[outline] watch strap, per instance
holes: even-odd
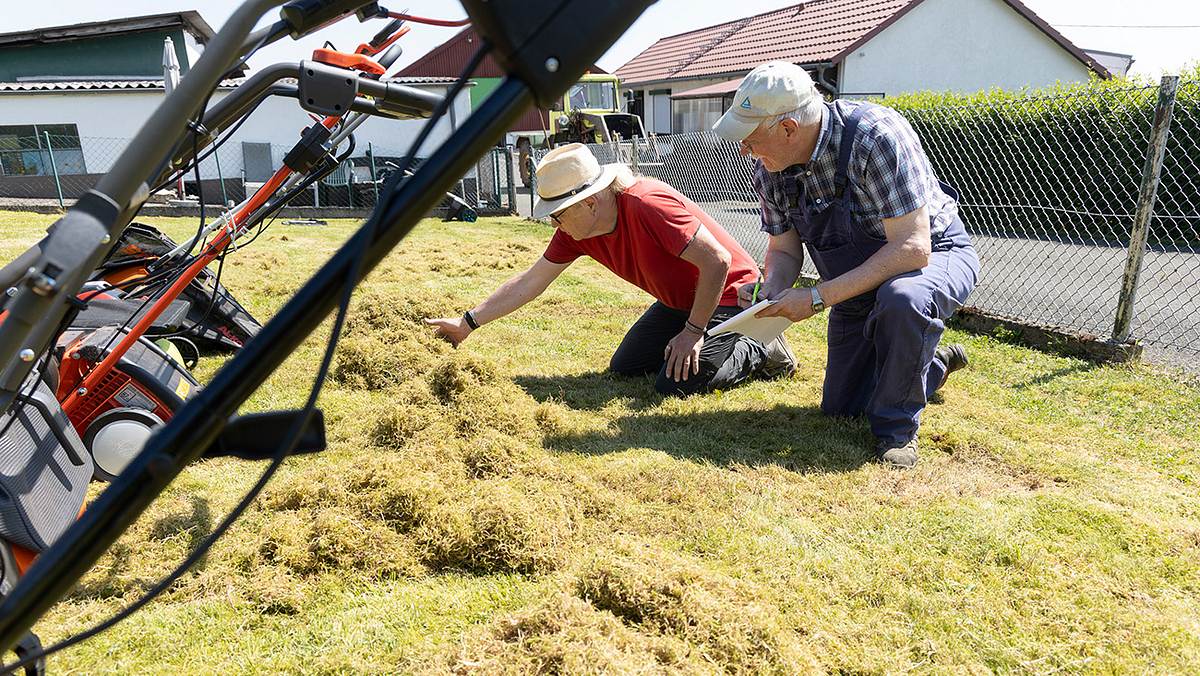
[[[478,324],[470,310],[466,310],[462,315],[464,320],[472,330],[479,329],[480,325]]]
[[[816,286],[812,286],[810,290],[812,301],[812,310],[816,313],[822,312],[826,309],[826,305],[819,292]]]

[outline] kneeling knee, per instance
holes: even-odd
[[[665,397],[671,396],[678,397],[686,396],[688,393],[680,387],[681,383],[676,382],[667,377],[661,375],[655,379],[654,388],[657,393]]]
[[[929,303],[927,295],[921,288],[904,280],[890,280],[879,287],[876,293],[876,313],[890,317],[923,316],[927,313]]]

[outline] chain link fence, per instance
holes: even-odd
[[[0,208],[65,208],[97,184],[129,143],[129,139],[45,135],[22,143],[29,147],[0,148]],[[151,199],[152,204],[186,207],[196,205],[201,197],[206,205],[236,205],[264,184],[281,165],[291,146],[236,141],[227,143],[201,161],[198,169],[160,189]],[[359,148],[334,171],[291,202],[291,206],[345,209],[355,212],[373,209],[384,183],[406,155],[406,150],[369,145]],[[485,155],[454,185],[454,199],[447,198],[441,206],[444,213],[455,216],[464,204],[480,215],[508,214],[514,212],[514,182],[510,149],[497,147]]]
[[[1197,82],[1185,82],[1175,94],[1173,82],[1154,86],[1095,86],[1053,95],[1018,97],[904,112],[921,137],[938,175],[962,191],[960,207],[983,263],[979,284],[969,300],[970,305],[1002,318],[1120,342],[1132,337],[1142,343],[1151,359],[1200,371],[1200,305],[1193,290],[1200,282],[1200,218],[1195,207],[1200,195],[1192,181],[1200,151],[1197,145]]]
[[[1200,241],[1200,131],[1200,82],[1188,79],[1169,97],[1167,79],[1160,85],[1098,83],[1046,94],[981,97],[966,103],[898,107],[917,130],[938,176],[961,191],[960,210],[982,261],[981,277],[967,305],[989,315],[1101,340],[1133,339],[1141,343],[1149,360],[1200,372]],[[768,239],[759,229],[759,204],[750,184],[752,163],[739,155],[737,146],[705,132],[660,136],[636,147],[629,143],[590,146],[601,162],[621,161],[680,190],[717,220],[761,263]],[[1124,331],[1117,321],[1122,312],[1131,319]],[[1156,171],[1155,152],[1162,155],[1161,172]],[[817,276],[807,260],[804,273]],[[1166,126],[1166,108],[1174,109]]]

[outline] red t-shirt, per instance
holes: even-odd
[[[730,252],[732,259],[720,305],[737,305],[736,287],[753,282],[758,276],[757,266],[748,253],[716,222],[693,202],[670,186],[655,179],[641,178],[634,185],[617,196],[617,224],[614,232],[577,241],[561,230],[556,231],[544,254],[551,263],[568,264],[582,255],[589,256],[622,278],[644,290],[668,307],[688,311],[692,308],[699,276],[698,268],[679,256],[692,240],[701,224]]]

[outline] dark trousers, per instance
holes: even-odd
[[[766,356],[766,349],[763,344],[738,334],[728,333],[705,338],[701,349],[699,373],[690,374],[688,379],[676,382],[666,372],[665,349],[670,340],[682,331],[689,314],[655,302],[630,329],[611,358],[610,371],[623,375],[644,375],[657,372],[655,388],[662,395],[684,396],[735,386],[752,376],[762,365]],[[721,306],[716,309],[707,329],[740,312],[742,308]]]
[[[829,415],[867,415],[874,436],[882,440],[904,444],[916,436],[921,414],[929,397],[943,383],[947,366],[933,355],[945,328],[944,323],[965,301],[976,281],[980,264],[972,247],[967,246],[933,253],[927,268],[893,277],[878,288],[870,312],[851,312],[836,306],[831,311],[828,330],[828,358],[824,384],[822,410]]]

